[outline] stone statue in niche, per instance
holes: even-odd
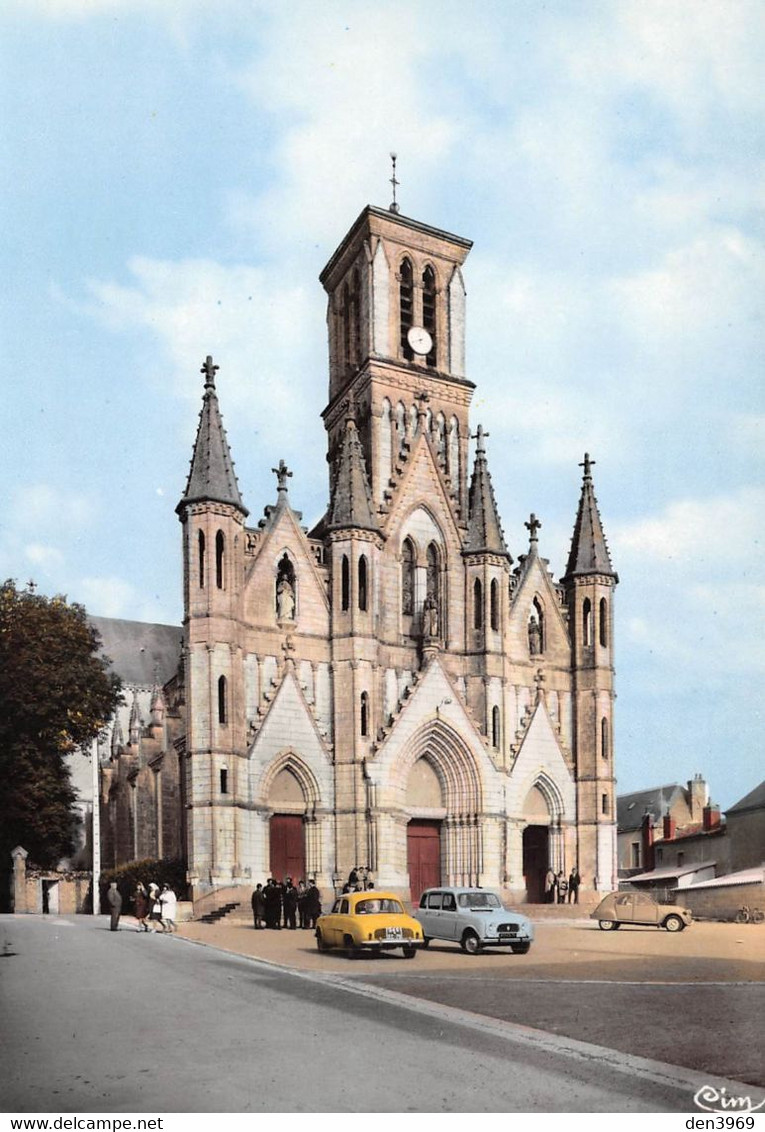
[[[532,614],[528,627],[529,652],[531,656],[541,655],[542,650],[542,637],[541,628],[535,614]]]
[[[431,594],[426,599],[423,608],[423,633],[425,638],[432,639],[437,638],[439,634],[438,611],[435,600]]]
[[[276,599],[277,609],[277,617],[281,620],[293,620],[295,612],[295,600],[294,589],[288,577],[282,576],[277,583]]]

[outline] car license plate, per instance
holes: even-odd
[[[504,933],[499,935],[500,942],[510,942],[517,938],[517,933]]]
[[[393,927],[391,928],[387,928],[385,935],[386,940],[394,940],[399,941],[403,939],[403,932],[402,928]]]

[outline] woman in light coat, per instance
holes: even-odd
[[[161,906],[161,922],[164,931],[171,933],[177,931],[175,921],[177,906],[177,898],[174,892],[168,885],[164,885],[159,898]]]

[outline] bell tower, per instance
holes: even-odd
[[[359,216],[319,277],[328,295],[329,403],[323,415],[328,435],[330,475],[336,470],[345,431],[345,405],[353,403],[374,507],[382,506],[399,455],[423,426],[428,429],[440,455],[460,518],[467,515],[468,410],[474,386],[465,378],[465,291],[461,268],[473,243],[468,240],[402,216],[395,201],[388,210],[368,205]],[[425,401],[428,411],[421,413],[418,407]]]

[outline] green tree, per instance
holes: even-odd
[[[19,843],[27,850],[33,863],[48,868],[72,852],[76,813],[67,756],[87,748],[121,702],[121,680],[109,670],[108,659],[98,655],[100,636],[87,620],[86,609],[59,596],[51,598],[18,588],[13,580],[7,580],[0,591],[0,852],[5,865],[11,850]]]

